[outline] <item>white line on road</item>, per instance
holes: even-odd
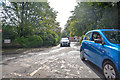
[[[43,69],[47,67],[45,65],[44,67],[40,67],[36,70],[31,73],[30,76],[32,76],[36,74],[40,69]],[[51,61],[49,61],[47,60],[42,63],[43,64],[47,62],[54,62],[54,61],[59,59],[55,59]]]
[[[41,67],[39,68],[30,74],[30,76],[32,76],[36,73],[41,69]]]

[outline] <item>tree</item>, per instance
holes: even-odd
[[[56,35],[60,35],[61,28],[59,28],[59,24],[56,20],[57,12],[55,11],[51,8],[50,9],[49,3],[43,2],[38,3],[34,2],[25,2],[27,3],[21,2],[14,2],[10,3],[10,5],[8,5],[4,3],[3,4],[2,9],[3,7],[2,16],[3,14],[2,21],[2,26],[4,30],[3,33],[4,31],[3,35],[3,39],[7,38],[7,37],[13,40],[14,42],[14,39],[18,39],[22,37],[27,38],[29,37],[27,36],[39,35],[37,36],[47,35],[51,34],[51,32],[55,34]],[[16,38],[10,37],[15,35],[12,34],[14,33],[16,34],[18,38],[14,37]],[[6,34],[6,32],[8,32],[9,30],[10,35]],[[44,41],[44,36],[43,39]],[[57,37],[52,37],[55,38]]]
[[[70,17],[67,23],[68,31],[70,31],[70,35],[71,34],[78,36],[81,36],[87,32],[87,31],[96,29],[111,28],[118,28],[118,10],[117,3],[111,2],[96,2],[98,3],[94,2],[80,2],[82,3],[77,3],[79,4],[75,7],[74,11],[71,11],[73,15]]]

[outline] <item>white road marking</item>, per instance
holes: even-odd
[[[30,76],[32,76],[38,72],[41,68],[42,67],[39,68],[30,74]]]
[[[40,67],[36,70],[31,73],[30,76],[32,76],[36,74],[40,69],[46,68],[46,66],[42,67]],[[54,62],[54,61],[59,59],[55,59],[51,61],[49,61],[47,60],[42,63],[43,64],[47,62]]]

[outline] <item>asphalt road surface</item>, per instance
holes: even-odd
[[[72,42],[70,47],[60,47],[60,45],[56,46],[57,47],[45,48],[41,48],[37,50],[31,51],[26,51],[20,54],[11,54],[3,55],[3,61],[0,65],[2,65],[2,74],[3,78],[104,78],[101,70],[96,66],[87,60],[83,62],[80,58],[80,53],[79,49],[80,47],[77,42]]]

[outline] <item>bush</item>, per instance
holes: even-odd
[[[42,40],[43,38],[43,46],[53,46],[57,45],[58,41],[58,37],[59,38],[57,34],[55,32],[51,31],[44,31],[47,32],[42,35],[41,36]]]
[[[80,40],[80,44],[81,44],[83,39],[85,35],[82,35],[82,36]]]
[[[3,41],[5,39],[12,39],[12,40],[16,38],[18,35],[17,30],[15,26],[11,26],[7,25],[7,26],[2,27],[2,37]]]
[[[41,47],[43,45],[43,41],[41,37],[36,35],[32,35],[34,36],[29,36],[25,38],[26,37],[23,37],[15,39],[15,42],[18,43],[24,47]]]

